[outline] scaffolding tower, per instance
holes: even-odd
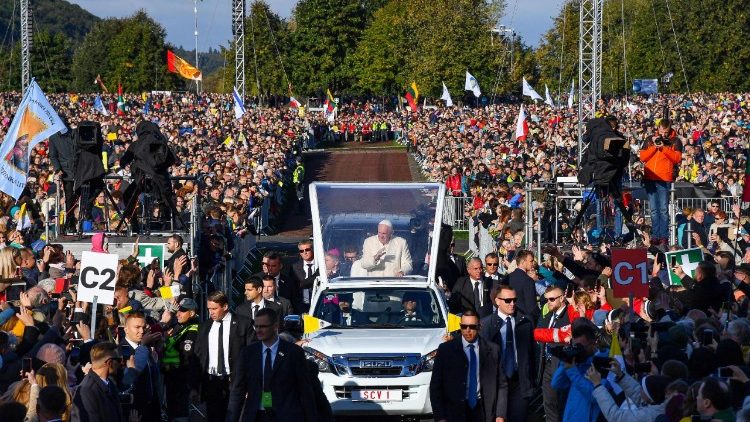
[[[580,169],[583,153],[587,145],[583,145],[584,121],[595,116],[597,103],[601,95],[601,71],[602,39],[602,13],[604,0],[580,0],[579,31],[579,68],[578,101],[578,168]]]
[[[245,95],[245,57],[244,46],[245,28],[244,28],[246,12],[245,7],[245,0],[233,0],[232,7],[232,28],[233,40],[235,48],[235,88],[244,101]]]
[[[21,29],[21,76],[22,92],[25,92],[30,83],[31,78],[30,61],[30,53],[32,33],[32,24],[30,18],[31,11],[29,5],[29,0],[20,0],[20,13],[21,17],[20,21]]]

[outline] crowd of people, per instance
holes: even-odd
[[[185,238],[174,234],[165,242],[173,257],[162,265],[139,266],[135,252],[118,266],[114,305],[95,308],[75,299],[81,259],[43,235],[58,190],[70,195],[70,155],[52,139],[32,150],[27,190],[18,202],[4,195],[0,199],[0,377],[0,414],[4,420],[176,420],[204,410],[208,420],[238,420],[243,411],[259,420],[331,420],[331,410],[303,353],[283,339],[283,317],[308,311],[316,269],[310,241],[298,243],[300,257],[294,265],[285,265],[280,254],[268,251],[262,258],[262,271],[243,280],[245,301],[230,309],[227,295],[206,284],[236,240],[260,230],[253,223],[262,203],[269,206],[271,215],[280,215],[290,187],[297,184],[297,199],[301,201],[299,159],[302,149],[328,139],[334,142],[403,141],[431,180],[445,182],[450,196],[468,198],[470,222],[491,227],[498,239],[493,251],[465,261],[449,247],[437,266],[451,312],[463,314],[461,328],[451,341],[497,351],[495,391],[491,393],[485,373],[473,385],[481,395],[458,393],[470,410],[460,408],[473,420],[526,420],[534,395],[541,391],[547,421],[642,420],[678,421],[695,416],[703,420],[750,420],[744,398],[748,395],[750,262],[750,227],[737,206],[728,213],[717,208],[688,210],[681,236],[702,249],[704,258],[692,277],[677,264],[672,271],[683,275],[681,286],[670,283],[664,251],[687,244],[666,245],[660,205],[637,228],[640,242],[651,251],[649,297],[626,299],[612,297],[611,242],[603,242],[587,228],[573,234],[577,240],[569,251],[550,246],[538,257],[526,249],[523,183],[541,186],[558,175],[577,176],[577,122],[574,112],[528,104],[529,135],[523,141],[514,138],[518,105],[491,105],[483,108],[385,111],[364,100],[342,104],[332,124],[320,116],[286,108],[249,109],[243,119],[235,119],[230,96],[158,93],[148,96],[126,96],[122,107],[107,99],[108,116],[92,109],[93,96],[51,95],[51,102],[72,129],[87,120],[101,123],[107,172],[122,177],[131,173],[120,161],[134,140],[135,128],[144,120],[156,122],[176,156],[171,175],[195,178],[173,182],[178,213],[198,213],[202,237],[194,260],[183,251]],[[604,115],[616,116],[612,129],[631,140],[634,150],[624,181],[710,183],[721,195],[738,196],[745,163],[744,150],[750,123],[744,94],[697,94],[690,97],[665,96],[655,99],[605,100],[600,105]],[[89,199],[91,212],[66,213],[65,221],[82,220],[95,232],[118,220],[128,182],[113,179],[104,184],[116,203],[113,208],[104,207],[107,196],[98,192]],[[441,381],[456,386],[456,366],[447,350],[436,362],[432,393],[436,420],[454,420]],[[20,96],[3,93],[0,97],[0,136],[5,136]],[[711,227],[733,219],[742,225],[733,243]],[[656,152],[672,158],[674,172],[652,171]],[[280,353],[286,366],[266,378],[266,355],[277,360]],[[91,251],[107,251],[106,235],[93,236]],[[159,288],[180,284],[180,296],[163,298]],[[92,312],[99,315],[97,327],[89,327]],[[207,290],[207,297],[195,295],[194,285]],[[248,369],[247,362],[258,362],[257,370]],[[154,216],[170,211],[155,207]],[[54,225],[67,225],[58,215]]]

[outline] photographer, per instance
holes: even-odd
[[[674,180],[675,166],[679,165],[682,159],[682,147],[681,142],[676,133],[671,127],[671,121],[667,118],[663,118],[658,125],[656,135],[652,138],[647,147],[640,151],[640,159],[644,164],[643,184],[648,195],[652,224],[652,243],[655,245],[667,243],[669,227],[668,200],[670,185]]]
[[[597,339],[598,334],[596,326],[590,321],[583,318],[577,318],[572,325],[572,337],[570,346],[551,350],[562,362],[553,375],[551,383],[552,388],[559,391],[569,391],[562,422],[582,421],[595,421],[602,412],[592,395],[595,386],[584,376],[591,366],[598,349]],[[599,351],[598,355],[608,358],[607,354]]]

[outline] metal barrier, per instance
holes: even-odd
[[[454,230],[461,231],[469,230],[469,217],[466,216],[466,207],[472,203],[472,197],[463,197],[445,196],[443,212],[443,223],[447,224],[452,226]]]

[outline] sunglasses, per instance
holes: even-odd
[[[303,249],[299,249],[300,254],[301,253],[304,253],[312,251],[312,249],[310,248],[307,248]]]
[[[478,328],[478,324],[460,324],[460,328],[463,330],[477,330]]]
[[[500,264],[496,263],[486,263],[486,266],[489,267],[496,267]]]
[[[507,304],[514,303],[517,301],[517,298],[497,298],[502,301],[503,301]]]
[[[547,302],[551,302],[556,300],[563,296],[564,295],[560,295],[556,297],[545,297],[545,299]]]

